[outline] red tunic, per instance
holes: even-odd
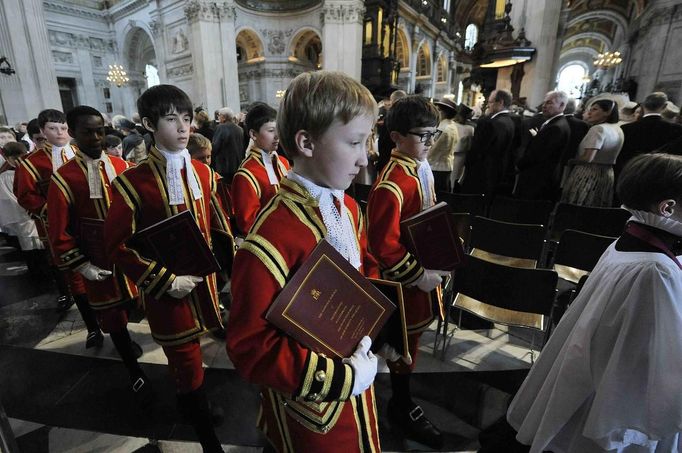
[[[232,181],[231,190],[233,209],[237,227],[242,234],[246,235],[250,230],[259,212],[279,190],[279,184],[272,185],[269,180],[260,149],[256,148],[251,148],[247,156],[236,173]],[[288,162],[283,156],[278,156],[278,163],[275,173],[279,178],[286,174],[290,167]]]
[[[352,368],[338,359],[328,358],[307,348],[266,321],[264,316],[270,305],[287,281],[306,259],[320,240],[326,236],[326,230],[316,201],[302,186],[285,178],[282,182],[281,190],[261,211],[244,243],[236,254],[232,282],[233,302],[228,323],[226,344],[228,353],[238,372],[246,379],[262,386],[262,412],[257,423],[279,452],[317,451],[336,452],[380,451],[373,386],[357,397],[351,397],[354,375]],[[378,277],[376,262],[367,251],[365,230],[360,212],[354,200],[346,195],[345,202],[358,238],[363,274]]]
[[[76,149],[76,157],[59,168],[54,174],[48,192],[47,212],[50,227],[48,233],[52,248],[62,264],[73,270],[90,260],[83,253],[79,246],[81,242],[80,231],[80,222],[82,218],[105,219],[111,201],[112,189],[104,168],[104,163],[100,161],[100,177],[103,189],[101,199],[91,199],[87,174],[87,165],[83,154]],[[130,280],[125,277],[119,269],[115,268],[112,276],[102,281],[92,281],[84,280],[89,302],[92,308],[100,310],[119,305],[137,296],[137,289]],[[103,154],[102,160],[109,159],[117,175],[132,165],[120,158]]]
[[[212,170],[203,163],[192,160],[192,166],[203,196],[189,204],[170,206],[166,184],[166,159],[156,148],[152,148],[147,159],[118,176],[112,184],[112,202],[104,225],[106,249],[112,260],[138,287],[144,296],[145,308],[152,335],[159,344],[169,346],[182,344],[199,337],[207,332],[199,307],[199,299],[218,310],[218,302],[215,273],[205,277],[189,295],[181,299],[173,298],[166,293],[176,277],[167,268],[127,246],[126,241],[136,232],[187,209],[191,211],[207,243],[211,244],[211,228],[220,230],[226,235],[231,236],[228,219],[215,196],[215,180]],[[186,197],[191,197],[191,190],[187,184],[185,168],[182,173]]]
[[[421,211],[423,195],[417,172],[418,162],[414,159],[404,155],[394,150],[389,161],[380,174],[370,192],[367,209],[369,248],[378,261],[383,277],[403,284],[408,332],[415,333],[425,330],[434,319],[434,312],[430,294],[422,291],[415,287],[404,287],[415,282],[423,274],[424,269],[416,259],[405,247],[401,241],[400,232],[400,221],[410,217]]]

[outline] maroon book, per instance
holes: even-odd
[[[296,272],[272,303],[266,315],[267,320],[304,345],[319,353],[342,358],[351,356],[362,337],[367,335],[373,340],[396,309],[392,302],[329,244],[326,240],[321,240],[305,262]]]
[[[411,253],[415,255],[422,266],[427,269],[451,271],[463,265],[465,256],[461,241],[452,220],[451,210],[445,202],[441,202],[411,217],[400,222],[401,234],[401,241]]]
[[[369,281],[398,307],[386,323],[372,346],[372,351],[378,351],[384,343],[387,343],[396,350],[396,352],[404,357],[411,357],[409,350],[405,306],[401,284],[397,282],[387,280],[370,278]]]
[[[204,238],[191,212],[186,210],[135,233],[128,241],[128,246],[134,249],[142,256],[159,262],[176,275],[191,275],[203,277],[220,270],[220,267],[208,244]]]
[[[92,264],[102,269],[108,270],[112,270],[113,266],[109,258],[106,254],[104,246],[104,220],[89,218],[80,218],[80,231],[79,246],[82,252]]]

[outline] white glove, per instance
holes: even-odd
[[[88,261],[76,269],[84,278],[90,281],[102,281],[112,275],[112,271],[105,270],[98,267],[94,265]]]
[[[245,240],[245,238],[237,236],[235,237],[234,238],[234,244],[236,249],[238,249],[241,247]]]
[[[407,365],[412,365],[412,360],[410,356],[406,357],[399,354],[397,352],[394,348],[387,343],[383,343],[385,344],[377,351],[377,355],[383,357],[386,361],[395,362],[401,360]]]
[[[195,276],[189,275],[184,275],[180,276],[176,276],[174,280],[171,285],[170,289],[167,290],[167,294],[175,298],[180,299],[186,296],[196,287],[197,283],[203,281],[203,278]]]
[[[359,343],[358,347],[350,358],[344,358],[342,362],[348,364],[354,369],[354,383],[351,395],[356,396],[362,393],[371,386],[377,373],[377,358],[370,350],[372,341],[368,336],[364,336]]]
[[[442,281],[442,276],[448,274],[448,272],[435,270],[425,269],[421,277],[413,284],[408,286],[417,286],[421,290],[428,293],[434,290]]]

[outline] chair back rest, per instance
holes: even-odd
[[[353,184],[354,188],[354,192],[353,197],[356,201],[361,202],[367,202],[371,188],[372,186],[366,184],[357,183]]]
[[[453,291],[458,293],[452,306],[463,309],[490,321],[503,324],[544,330],[546,323],[545,318],[551,314],[558,278],[557,273],[552,270],[540,269],[526,269],[511,267],[489,262],[474,256],[468,256],[467,265],[454,272]]]
[[[437,200],[446,202],[451,208],[453,213],[468,213],[475,216],[475,215],[484,216],[486,215],[486,198],[484,194],[456,194],[448,192],[438,192],[437,196]]]
[[[575,205],[564,203],[559,203],[556,208],[550,231],[550,239],[557,241],[563,232],[568,229],[571,229],[604,236],[615,237],[620,236],[624,229],[626,223],[630,216],[629,212],[620,208],[608,208],[590,207]]]
[[[617,238],[592,234],[581,231],[571,230],[565,230],[560,238],[559,242],[554,258],[553,267],[562,279],[577,283],[582,276],[589,274],[593,269],[605,251]]]
[[[477,216],[472,219],[470,248],[473,255],[498,263],[516,267],[535,268],[543,250],[545,231],[542,225],[519,224],[498,221],[483,217]]]
[[[554,208],[554,203],[547,200],[528,200],[506,197],[496,196],[493,200],[490,209],[488,217],[496,220],[515,223],[548,225],[551,213]]]

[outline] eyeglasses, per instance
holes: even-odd
[[[443,131],[437,130],[433,132],[426,132],[420,133],[407,131],[409,132],[406,133],[417,136],[420,138],[420,143],[425,143],[431,139],[435,141],[439,138]]]

